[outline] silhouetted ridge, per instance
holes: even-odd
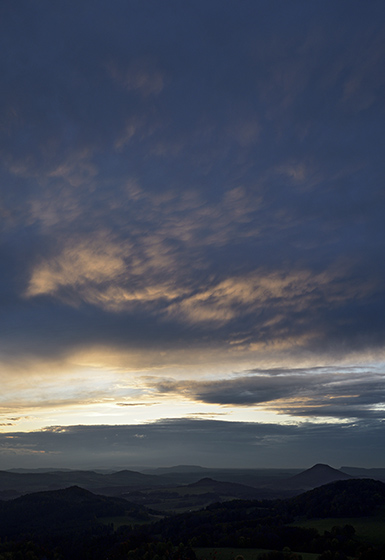
[[[18,495],[23,494],[60,489],[65,489],[71,486],[78,486],[96,492],[100,489],[118,487],[123,486],[127,487],[142,486],[161,486],[165,484],[164,480],[157,476],[147,475],[136,471],[128,470],[105,474],[98,473],[94,471],[72,471],[65,471],[20,473],[5,471],[0,471],[0,492],[4,492],[15,491]]]
[[[158,478],[151,475],[145,474],[139,472],[125,469],[125,470],[118,471],[105,476],[106,482],[116,483],[120,483],[128,485],[145,484],[159,484]]]
[[[91,492],[76,485],[74,485],[65,489],[61,489],[50,491],[45,491],[28,494],[15,499],[14,502],[23,504],[32,502],[38,504],[43,500],[47,503],[56,501],[73,503],[86,502],[95,502],[95,500],[99,501],[97,496]]]
[[[217,494],[219,500],[221,496],[233,496],[241,499],[250,498],[255,498],[259,497],[261,491],[258,489],[238,483],[218,481],[208,477],[204,477],[198,481],[190,484],[186,486],[187,488],[200,489],[208,493]]]
[[[210,486],[214,485],[219,484],[219,482],[214,480],[214,479],[208,477],[204,477],[196,482],[189,484],[188,487],[195,487]]]
[[[150,472],[163,473],[171,473],[175,472],[179,473],[188,472],[186,473],[203,471],[210,470],[205,467],[204,467],[197,465],[175,465],[177,466],[167,467],[158,467],[154,469],[148,469],[152,471]]]

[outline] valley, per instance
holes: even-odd
[[[364,560],[382,560],[385,549],[385,482],[365,477],[354,478],[346,472],[324,465],[316,465],[310,469],[294,473],[286,470],[265,471],[205,470],[204,474],[217,475],[221,480],[202,475],[202,469],[190,467],[155,474],[126,470],[110,473],[86,471],[28,472],[19,473],[0,471],[1,495],[19,494],[17,498],[0,500],[0,560],[27,558],[31,560],[126,560],[201,559],[232,560],[238,556],[248,560],[339,560],[353,558]],[[256,481],[259,487],[240,483],[243,473],[247,482]],[[73,484],[65,487],[72,482],[83,482],[89,489]],[[52,488],[29,492],[30,488]],[[313,487],[304,491],[304,485]]]

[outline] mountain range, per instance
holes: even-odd
[[[212,469],[196,466],[183,466],[167,468],[149,469],[144,472],[125,469],[114,472],[101,472],[81,470],[34,471],[28,472],[0,471],[0,500],[12,499],[33,492],[64,489],[74,485],[102,495],[133,499],[136,503],[159,507],[162,502],[166,509],[178,510],[185,507],[201,507],[215,501],[236,498],[243,499],[247,497],[257,499],[284,498],[296,495],[304,491],[338,480],[347,480],[351,478],[368,478],[374,471],[354,468],[336,469],[324,464],[317,464],[309,469]],[[376,469],[373,478],[385,481],[385,469]]]

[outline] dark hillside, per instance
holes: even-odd
[[[76,532],[79,528],[83,529],[96,524],[99,517],[130,515],[143,518],[149,517],[144,508],[131,504],[123,499],[95,495],[88,491],[75,486],[62,490],[42,492],[26,495],[10,501],[0,503],[0,536],[22,535],[29,532],[59,534],[65,531],[72,530]]]
[[[310,518],[343,517],[358,517],[372,515],[377,511],[380,506],[385,505],[385,484],[379,481],[368,479],[349,479],[351,480],[338,481],[316,488],[283,502],[285,508],[292,514],[298,516],[306,516]]]
[[[320,518],[325,517],[359,517],[365,515],[375,515],[378,508],[385,504],[385,483],[368,479],[353,479],[331,483],[304,493],[299,496],[285,500],[236,500],[212,504],[203,510],[175,516],[158,522],[155,532],[171,539],[178,538],[186,540],[193,539],[197,541],[199,546],[210,546],[210,541],[217,546],[233,546],[242,537],[247,540],[250,547],[273,548],[282,540],[284,546],[294,547],[296,541],[309,542],[315,537],[312,532],[307,533],[288,525],[293,523],[296,517]]]

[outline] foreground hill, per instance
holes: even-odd
[[[32,532],[36,534],[48,533],[52,535],[70,531],[75,533],[91,527],[98,523],[98,518],[106,517],[125,516],[129,515],[138,521],[150,518],[144,507],[131,504],[122,498],[114,498],[97,495],[75,486],[62,490],[50,491],[28,494],[13,500],[0,502],[0,536],[7,537],[26,534]]]
[[[285,546],[304,552],[322,552],[323,547],[330,548],[332,536],[326,534],[322,537],[313,529],[296,526],[296,521],[306,518],[355,517],[375,515],[381,507],[385,509],[385,484],[367,479],[353,480],[337,481],[286,500],[239,500],[212,504],[204,510],[182,514],[158,522],[152,531],[166,539],[174,540],[179,539],[183,542],[194,542],[196,546],[234,547],[240,544],[249,548],[269,548],[281,550]],[[354,531],[350,525],[347,529],[337,528],[334,532],[334,536],[341,530],[346,537],[339,539],[341,543],[349,536],[350,540]],[[353,544],[349,553],[353,555]]]
[[[358,551],[369,544],[361,542],[354,537],[354,520],[349,521],[349,525],[335,526],[332,532],[318,532],[316,528],[300,525],[305,518],[336,517],[358,517],[362,515],[375,515],[381,507],[385,507],[385,484],[371,480],[348,480],[334,482],[303,494],[297,497],[284,500],[238,500],[212,504],[203,510],[183,514],[163,519],[150,528],[152,535],[156,535],[167,541],[190,543],[198,547],[248,548],[282,550],[285,546],[297,551],[321,554],[328,550],[334,550],[335,558],[357,557]],[[384,557],[381,550],[378,557],[373,553],[372,560]]]
[[[286,503],[291,514],[296,515],[305,516],[309,518],[344,517],[358,517],[372,515],[382,506],[385,506],[385,486],[384,482],[368,479],[352,479],[337,481],[312,490],[290,499]]]

